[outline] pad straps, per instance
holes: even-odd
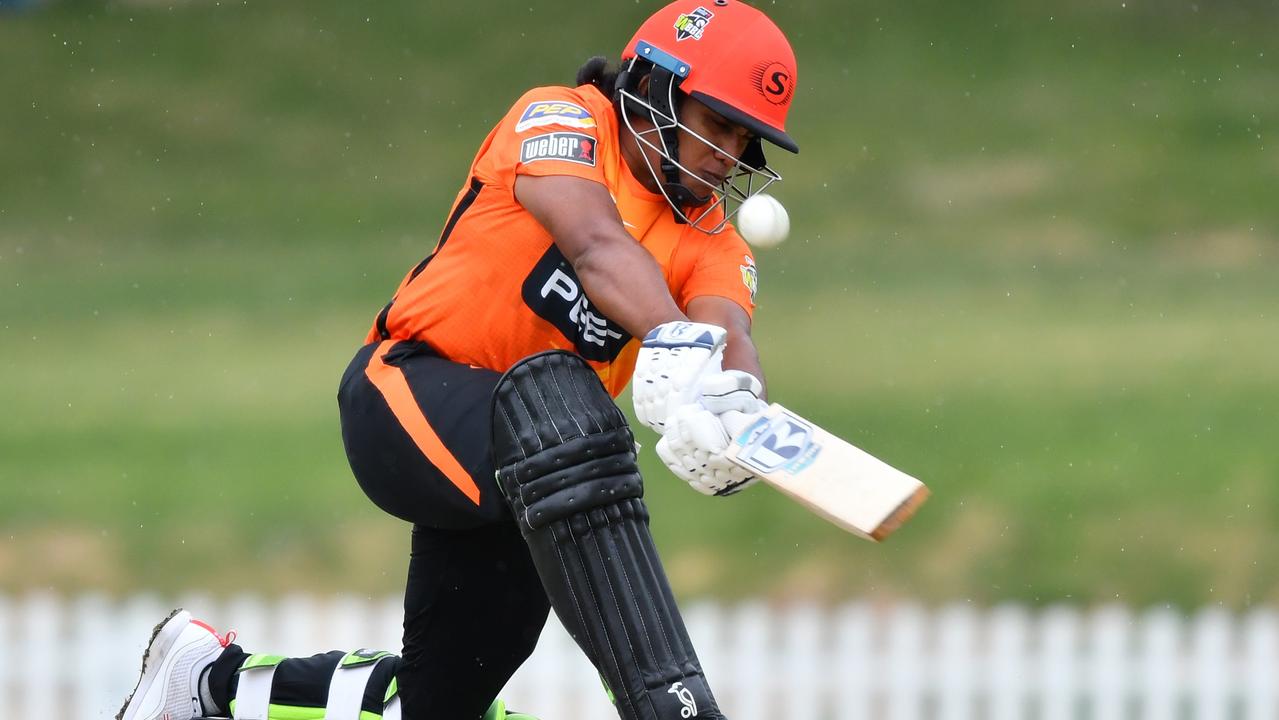
[[[378,663],[394,655],[384,651],[374,651],[361,649],[348,654],[339,662],[334,671],[330,682],[327,702],[324,716],[326,720],[359,720],[364,693],[369,679]]]
[[[660,166],[664,178],[663,189],[670,201],[681,208],[700,204],[694,192],[681,183],[679,160],[677,125],[666,122],[664,118],[669,118],[678,123],[678,111],[674,104],[675,90],[682,78],[660,65],[655,65],[651,72],[648,99],[649,103],[663,118],[653,118],[658,125],[660,138],[665,151],[661,159]],[[673,208],[675,222],[682,225],[687,222],[683,213],[677,208]]]
[[[397,679],[393,677],[389,683],[386,695],[384,699],[384,708],[382,716],[382,720],[401,720],[401,701],[398,692],[398,688]]]
[[[237,720],[268,720],[271,689],[276,667],[285,658],[281,656],[261,655],[251,655],[240,667],[235,701],[234,716]]]
[[[360,720],[364,695],[371,677],[379,663],[396,655],[388,652],[362,649],[347,654],[338,662],[330,678],[324,716],[325,720]],[[277,667],[286,659],[282,656],[258,654],[248,657],[238,670],[239,677],[233,709],[235,720],[269,720],[272,690]],[[400,720],[400,703],[394,676],[383,700],[386,704],[383,715],[385,720]]]

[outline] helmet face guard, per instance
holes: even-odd
[[[678,222],[685,223],[703,232],[714,234],[724,229],[746,199],[782,179],[779,174],[767,166],[759,139],[753,137],[740,157],[721,148],[678,120],[677,95],[678,75],[655,62],[651,72],[647,99],[624,87],[625,75],[620,79],[617,94],[623,108],[621,114],[624,125],[640,145],[655,152],[662,159],[656,167],[647,153],[641,153],[649,171],[672,210]],[[712,184],[679,162],[678,137],[680,131],[731,160],[734,165],[722,184]],[[642,114],[651,124],[652,128],[638,129],[632,119],[633,114]],[[625,73],[632,73],[639,57],[632,59]],[[692,178],[695,188],[684,184],[684,177]],[[716,220],[715,208],[723,208],[723,215]]]
[[[622,55],[623,67],[617,81],[614,98],[626,128],[646,152],[641,153],[649,171],[678,220],[710,234],[723,230],[744,201],[782,178],[766,164],[761,139],[795,153],[799,148],[783,129],[795,85],[794,56],[783,34],[762,12],[733,0],[701,0],[677,0],[645,21]],[[679,120],[679,103],[691,97],[731,122],[755,134],[739,157],[725,151]],[[734,163],[726,180],[717,186],[681,164],[678,149],[681,134],[700,142]],[[639,94],[637,78],[649,68],[647,93]],[[653,127],[637,128],[633,118],[642,117]],[[655,164],[650,154],[661,159]]]

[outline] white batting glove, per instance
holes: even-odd
[[[636,415],[639,422],[660,433],[665,430],[668,415],[677,407],[696,400],[701,381],[706,374],[719,371],[727,334],[726,329],[710,324],[680,321],[661,324],[653,329],[643,340],[638,356],[632,383],[632,396]]]
[[[680,406],[667,416],[665,433],[656,446],[657,454],[672,472],[703,494],[722,497],[736,493],[757,481],[756,477],[727,459],[724,454],[734,436],[752,423],[756,417],[732,411],[717,416],[696,402]]]
[[[763,385],[759,379],[744,371],[731,369],[704,374],[699,384],[697,401],[714,415],[721,415],[729,411],[746,414],[752,414],[764,411],[768,406],[761,398],[763,391]]]

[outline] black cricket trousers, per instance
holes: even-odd
[[[413,524],[404,608],[402,656],[394,669],[404,720],[478,720],[513,673],[531,654],[551,608],[526,546],[500,490],[490,456],[490,398],[501,373],[444,360],[423,342],[389,340],[364,346],[356,353],[341,381],[338,398],[344,444],[355,478],[368,497],[384,511]],[[288,692],[288,704],[323,705],[329,679],[341,652],[288,662],[278,670],[272,693]],[[217,663],[209,682],[221,704],[233,697],[238,680],[233,672],[247,655],[234,645]],[[381,713],[376,688],[369,687],[365,709]]]
[[[501,373],[444,360],[425,342],[390,340],[362,347],[346,370],[338,394],[344,445],[357,482],[373,502],[388,513],[414,524],[405,598],[403,652],[397,677],[406,720],[480,717],[512,674],[531,654],[551,608],[526,546],[497,482],[490,454],[491,395]]]

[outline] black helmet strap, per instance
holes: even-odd
[[[680,170],[678,166],[678,132],[675,123],[660,123],[659,132],[665,153],[660,165],[664,180],[662,189],[672,203],[682,207],[698,206],[706,202],[706,197],[699,197],[691,190],[680,182]],[[676,109],[672,104],[672,100],[675,96],[674,89],[678,81],[673,73],[655,64],[650,74],[648,93],[648,102],[656,113],[668,118],[677,119]],[[676,212],[675,219],[679,222],[684,222],[684,214]]]

